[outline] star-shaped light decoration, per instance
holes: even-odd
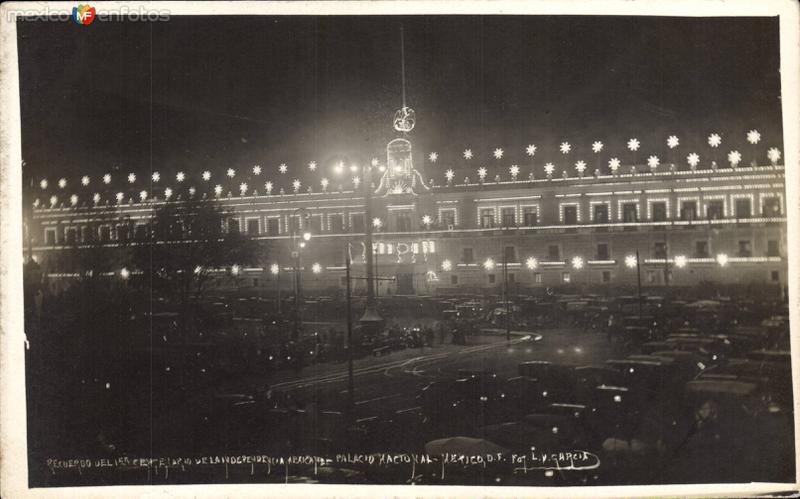
[[[166,199],[168,199],[172,196],[173,192],[171,188],[167,187],[164,191],[164,195]]]
[[[583,160],[579,160],[574,165],[577,172],[581,175],[585,172],[586,168],[586,164]]]
[[[151,174],[151,178],[152,182],[157,183],[159,182],[160,178],[160,173],[156,171]]]
[[[572,258],[572,264],[573,268],[578,269],[578,270],[582,268],[583,268],[584,264],[583,258],[579,257],[581,256],[577,256]]]
[[[693,168],[695,168],[699,163],[700,158],[698,154],[693,152],[687,156],[687,163]]]
[[[473,152],[470,150],[472,149],[465,149],[463,153],[463,155],[464,159],[468,160],[473,158]]]
[[[670,135],[667,139],[667,144],[670,149],[673,149],[679,145],[679,139],[678,137],[674,135]]]
[[[747,139],[749,143],[754,145],[758,143],[760,141],[761,137],[760,133],[756,130],[754,129],[747,132]]]
[[[619,169],[621,165],[621,161],[618,158],[614,157],[609,160],[608,164],[610,169],[613,173],[616,173],[618,169]]]
[[[561,153],[564,154],[568,154],[571,150],[571,146],[568,142],[564,142],[560,144],[559,148]]]
[[[95,204],[99,203],[101,199],[101,197],[99,193],[94,193],[92,198],[94,203]]]
[[[730,163],[732,167],[736,167],[741,162],[742,156],[740,152],[736,150],[735,150],[728,152],[727,158]]]
[[[234,177],[236,172],[235,171],[233,168],[228,168],[226,173],[229,178],[233,178]]]
[[[374,217],[376,218],[373,218],[372,223],[374,228],[379,229],[381,228],[383,224],[382,220],[378,217]]]
[[[432,218],[431,216],[426,214],[422,218],[422,223],[427,227],[425,228],[429,228],[432,223]]]
[[[183,182],[185,179],[185,173],[181,171],[178,171],[176,175],[176,180],[179,182]]]
[[[271,181],[267,181],[265,184],[265,191],[269,194],[272,192],[273,188],[273,184]]]
[[[529,270],[533,270],[537,268],[538,264],[537,259],[533,257],[530,257],[526,259],[526,266]]]
[[[254,165],[252,169],[254,175],[260,175],[262,171],[262,169],[260,165]]]
[[[40,202],[39,198],[36,198],[33,202],[33,206],[34,208],[38,208],[40,204]]]
[[[781,158],[781,152],[778,148],[774,147],[773,147],[768,150],[767,155],[769,159],[773,164],[773,165],[777,163]]]
[[[481,181],[483,181],[485,178],[487,174],[487,169],[484,167],[482,167],[478,169],[478,175]]]
[[[535,155],[537,148],[537,146],[533,144],[529,144],[526,148],[526,154],[531,157]]]
[[[636,267],[637,263],[637,259],[635,255],[627,255],[625,258],[625,263],[628,268],[632,268]]]
[[[360,181],[361,183],[360,177],[356,176],[355,175],[352,179],[353,184],[355,188],[358,188],[360,185]]]
[[[654,155],[652,155],[648,157],[647,162],[648,166],[653,170],[654,170],[659,166],[660,162],[659,158]]]
[[[202,179],[205,181],[209,181],[211,177],[211,172],[207,170],[202,173]]]
[[[48,182],[46,179],[42,179],[40,182],[40,188],[44,190],[45,188],[46,190],[48,186]]]
[[[67,180],[65,178],[61,178],[60,180],[59,178],[58,184],[59,188],[65,188],[67,184]]]
[[[51,206],[54,206],[57,202],[57,196],[53,195],[50,198],[50,202]]]
[[[223,188],[222,187],[220,184],[216,184],[214,188],[214,192],[216,196],[220,196],[222,193]]]
[[[282,174],[286,174],[288,170],[287,164],[283,163],[280,165],[279,166],[279,172]]]
[[[627,143],[627,147],[629,150],[634,152],[638,150],[640,146],[640,141],[636,138],[630,138]]]
[[[147,198],[148,194],[146,190],[142,190],[141,192],[140,190],[139,196],[141,201],[145,201]]]
[[[448,271],[452,270],[452,262],[448,259],[446,259],[442,261],[441,265],[441,269],[444,271]]]
[[[189,187],[188,191],[190,196],[194,196],[196,192],[196,188],[194,187]]]
[[[604,146],[604,145],[601,141],[597,140],[593,142],[592,146],[592,150],[594,153],[598,153],[602,151]]]
[[[243,195],[246,193],[248,186],[248,184],[244,182],[242,182],[239,186],[240,194]]]
[[[316,171],[317,167],[317,163],[314,161],[312,161],[308,163],[308,166],[309,170],[313,172]]]
[[[448,183],[452,182],[454,177],[454,172],[452,169],[448,169],[445,173],[445,176]]]
[[[326,190],[329,184],[329,180],[326,178],[322,178],[320,182],[323,190]]]
[[[509,169],[510,174],[513,179],[516,179],[520,172],[520,167],[517,165],[512,165]]]
[[[716,133],[711,133],[713,134],[710,134],[707,140],[710,147],[714,148],[718,147],[721,143],[721,137],[720,135]]]
[[[103,175],[103,181],[105,184],[109,184],[111,181],[111,175],[107,173]]]
[[[544,169],[547,176],[551,176],[554,173],[555,167],[553,163],[548,162],[544,165]]]
[[[127,179],[129,183],[134,183],[136,180],[136,175],[133,173],[129,173]]]
[[[85,186],[89,185],[90,181],[90,177],[85,175],[81,177],[81,183],[84,187]]]
[[[117,192],[115,196],[116,201],[121,203],[124,198],[124,194],[121,192]]]
[[[495,159],[500,159],[502,158],[504,154],[504,150],[501,148],[497,148],[493,151],[493,155]]]
[[[435,163],[437,161],[438,157],[438,153],[436,152],[431,152],[428,156],[428,158],[431,163]]]
[[[70,204],[74,206],[78,203],[78,196],[74,194],[73,193],[70,197]]]

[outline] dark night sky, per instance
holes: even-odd
[[[533,162],[539,176],[545,160],[568,166],[582,158],[592,167],[614,155],[630,162],[624,143],[632,136],[641,140],[640,162],[651,153],[670,160],[664,139],[673,132],[682,140],[674,155],[684,165],[687,152],[696,151],[706,160],[714,153],[704,142],[710,132],[722,133],[723,143],[716,155],[722,164],[728,150],[740,149],[747,163],[753,156],[744,134],[753,127],[761,131],[760,157],[771,146],[781,147],[778,18],[535,17],[477,16],[381,17],[173,17],[167,23],[96,22],[89,26],[52,22],[19,22],[23,154],[32,177],[75,177],[84,173],[96,177],[118,165],[120,173],[151,171],[169,175],[182,169],[195,178],[208,167],[219,181],[228,166],[243,172],[259,162],[267,178],[280,181],[276,166],[286,162],[291,170],[283,179],[309,178],[306,164],[313,159],[324,169],[340,157],[358,158],[381,157],[386,142],[397,135],[391,128],[392,113],[401,105],[399,31],[403,23],[406,41],[407,102],[417,113],[417,126],[410,136],[418,152],[438,151],[439,161],[424,168],[441,182],[444,167],[502,166],[503,174],[511,163],[529,164],[523,150],[529,142],[539,147]],[[592,140],[601,139],[607,146],[599,158],[589,150]],[[556,150],[563,139],[574,145],[567,159]],[[504,147],[506,155],[501,162],[490,158],[494,147]],[[465,147],[477,154],[469,163],[460,159]],[[415,159],[418,169],[425,159],[421,153]]]

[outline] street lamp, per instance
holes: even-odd
[[[299,333],[299,323],[300,319],[299,308],[299,303],[301,290],[300,259],[301,249],[305,248],[306,244],[311,238],[310,232],[304,232],[299,239],[297,232],[301,227],[299,216],[302,215],[305,220],[307,217],[307,210],[303,207],[293,210],[292,219],[297,219],[297,226],[293,227],[291,239],[292,245],[292,254],[294,265],[293,281],[294,287],[293,333],[292,334],[294,340],[297,340]]]
[[[130,272],[127,268],[123,267],[120,271],[120,277],[124,280],[130,279],[129,278],[130,276]]]
[[[275,263],[270,266],[270,271],[272,275],[276,276],[276,293],[277,299],[276,308],[278,316],[280,316],[281,312],[280,284],[280,268],[279,264]]]
[[[360,178],[364,180],[359,183],[363,193],[364,207],[364,218],[365,222],[364,233],[364,247],[367,254],[366,263],[366,304],[364,313],[360,320],[363,325],[369,325],[376,328],[383,323],[383,319],[378,313],[375,307],[375,291],[374,262],[371,254],[373,250],[372,239],[374,221],[372,217],[372,204],[371,200],[372,190],[371,174],[372,170],[378,162],[374,161],[371,167],[363,162],[350,165],[350,171],[356,173],[360,168]],[[344,164],[341,160],[334,167],[334,173],[341,175],[344,171]],[[379,222],[375,228],[379,229],[383,222],[376,217]]]
[[[636,268],[637,274],[637,289],[639,314],[640,318],[642,314],[642,301],[641,278],[639,252],[637,248],[635,255],[630,255],[626,256],[625,263],[628,268]]]

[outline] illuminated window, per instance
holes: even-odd
[[[515,220],[515,208],[502,208],[501,214],[502,218],[502,227],[513,227],[516,225]]]
[[[623,203],[622,208],[623,222],[628,223],[633,223],[638,222],[638,205],[635,203]]]
[[[684,201],[681,205],[680,216],[681,220],[690,221],[697,219],[697,201]]]
[[[535,226],[538,222],[538,215],[535,207],[523,207],[523,222],[524,226],[528,227]]]
[[[274,236],[279,235],[279,218],[268,218],[267,221],[267,235]]]
[[[455,210],[442,210],[440,213],[441,219],[440,221],[443,227],[447,228],[455,225]]]
[[[331,232],[336,233],[343,233],[344,229],[344,218],[342,214],[332,214],[329,218]]]
[[[365,228],[365,215],[362,213],[358,214],[353,214],[351,221],[351,232],[364,232]]]
[[[462,262],[465,263],[474,263],[474,255],[473,248],[463,248],[462,251]]]
[[[767,256],[775,257],[780,256],[779,245],[778,240],[767,240]]]
[[[709,201],[707,208],[707,218],[710,220],[716,220],[724,218],[724,206],[723,201],[719,200],[715,200],[713,201]]]
[[[248,219],[247,222],[247,234],[250,235],[258,235],[259,231],[259,220],[257,219]]]
[[[567,284],[571,282],[571,277],[569,272],[562,272],[561,276],[562,278],[562,283],[563,283]]]
[[[739,240],[738,243],[738,257],[752,257],[752,244],[750,240]]]
[[[66,231],[66,243],[69,244],[73,244],[77,243],[77,230],[74,228],[67,228]]]
[[[707,258],[709,255],[709,246],[707,241],[697,241],[695,245],[695,256],[699,258]]]
[[[516,249],[514,246],[505,246],[504,249],[504,255],[507,263],[508,262],[517,262],[517,258]]]
[[[45,245],[52,246],[56,245],[56,231],[55,229],[47,228],[49,229],[45,229],[44,233]]]
[[[563,206],[563,219],[564,223],[568,225],[572,225],[577,224],[577,206]]]
[[[480,220],[481,228],[490,228],[494,227],[494,209],[491,208],[487,209],[480,209]]]
[[[593,214],[595,223],[609,223],[609,210],[608,205],[604,204],[599,204],[594,206],[594,210]]]
[[[735,199],[735,214],[736,218],[747,218],[751,217],[751,204],[750,199],[746,198]]]
[[[781,205],[779,197],[771,197],[767,198],[763,201],[762,216],[769,217],[781,216]]]
[[[597,251],[596,254],[596,258],[599,260],[609,260],[610,258],[609,248],[607,243],[601,243],[596,246]]]
[[[662,242],[655,242],[653,252],[653,257],[659,259],[663,259],[667,257],[667,247],[666,243]]]
[[[667,210],[665,202],[655,202],[651,204],[652,214],[652,221],[657,222],[662,222],[666,221],[667,217]]]

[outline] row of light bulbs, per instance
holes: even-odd
[[[570,262],[573,269],[578,270],[584,268],[586,261],[580,256],[574,256]],[[687,266],[688,262],[688,258],[684,255],[676,255],[673,260],[674,265],[678,268],[683,268]],[[488,257],[482,264],[483,269],[491,271],[495,269],[498,265],[494,258]],[[629,255],[625,257],[625,265],[629,268],[636,268],[638,264],[638,260],[636,255]],[[530,270],[536,270],[539,266],[539,261],[533,257],[528,257],[525,262],[525,267]],[[722,267],[729,263],[729,258],[727,254],[723,253],[719,253],[715,258],[716,263]],[[449,271],[453,270],[453,264],[451,260],[446,259],[441,262],[441,271]]]

